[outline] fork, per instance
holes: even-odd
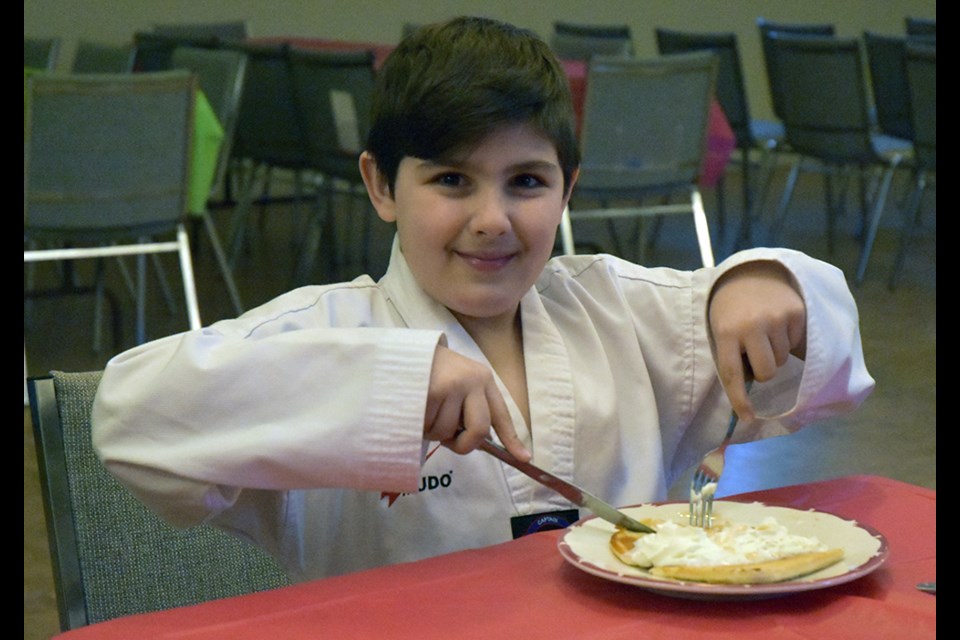
[[[738,421],[738,416],[735,411],[731,411],[731,415],[725,436],[720,445],[706,454],[692,476],[689,503],[689,524],[703,528],[708,528],[712,526],[713,504],[716,487],[724,470],[725,452],[731,440]],[[752,385],[752,379],[748,379],[745,386],[748,394]]]

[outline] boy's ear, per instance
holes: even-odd
[[[361,155],[359,161],[359,166],[362,177],[371,202],[377,211],[379,217],[386,222],[396,222],[396,204],[390,189],[387,178],[379,169],[375,159],[369,152],[364,151]]]

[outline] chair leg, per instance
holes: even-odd
[[[212,219],[208,211],[205,211],[202,216],[203,222],[223,279],[232,303],[236,314],[239,315],[243,313],[243,307],[239,291],[237,287],[231,270],[221,244]]]
[[[700,191],[696,187],[692,187],[691,192],[691,197],[694,221],[703,267],[713,267],[715,264],[709,230],[702,198]]]
[[[560,228],[560,232],[563,251],[564,255],[575,255],[575,244],[572,229],[572,223],[570,217],[569,207],[566,207],[562,213]]]
[[[835,246],[835,222],[838,216],[838,199],[834,197],[833,169],[826,166],[824,176],[825,219],[827,241],[827,248],[828,254],[833,255]],[[846,190],[841,187],[840,191],[842,193]]]
[[[768,140],[763,147],[758,163],[759,172],[755,180],[756,184],[755,189],[750,189],[750,198],[745,198],[745,207],[737,239],[734,245],[734,249],[743,249],[753,245],[753,224],[760,219],[763,204],[766,200],[777,161],[777,140]],[[749,185],[746,174],[744,174],[745,187]],[[749,164],[749,156],[745,155],[745,164]]]
[[[174,298],[161,261],[159,255],[154,253],[150,258],[154,268],[155,277],[159,286],[169,313],[174,314],[178,308]]]
[[[96,260],[94,280],[94,318],[93,353],[100,353],[102,348],[102,321],[103,301],[105,293],[105,271],[104,266],[105,262],[102,258]]]
[[[146,314],[145,308],[146,304],[146,254],[140,254],[136,256],[137,266],[137,278],[135,312],[135,344],[139,345],[146,342],[145,320]]]
[[[872,208],[872,215],[866,233],[857,269],[855,281],[858,286],[863,281],[867,265],[877,233],[888,193],[893,176],[900,159],[896,158],[886,169],[882,178]]]
[[[183,281],[189,324],[190,328],[194,330],[202,328],[192,262],[187,231],[183,225],[179,225],[177,232],[178,253]]]
[[[329,218],[333,216],[331,188],[327,179],[319,185],[311,212],[309,212],[305,230],[297,252],[298,257],[293,276],[293,286],[302,286],[309,283],[321,245],[324,241],[325,231],[328,224]]]
[[[781,199],[776,212],[774,220],[771,226],[770,234],[771,242],[774,242],[779,237],[786,215],[798,178],[802,163],[802,158],[798,156],[795,160],[788,176]]]
[[[231,269],[235,269],[246,242],[246,233],[249,215],[255,199],[255,193],[264,189],[268,178],[266,166],[255,165],[246,169],[242,187],[238,196],[238,201],[234,209],[231,225],[231,232],[229,264]]]
[[[725,175],[721,175],[718,179],[715,187],[716,197],[716,212],[718,235],[720,239],[725,238],[726,232],[726,222],[725,183]]]
[[[742,168],[741,172],[742,182],[742,209],[744,217],[752,210],[751,194],[751,175],[749,149],[746,147],[741,148],[742,164]]]
[[[889,276],[888,287],[893,292],[899,279],[913,232],[913,227],[918,224],[922,200],[926,187],[926,174],[922,171],[918,171],[915,185],[903,210],[903,220],[898,250]]]

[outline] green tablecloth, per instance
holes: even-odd
[[[201,215],[205,212],[216,171],[219,152],[225,132],[202,90],[198,90],[196,95],[193,152],[188,205],[188,212],[192,215]]]

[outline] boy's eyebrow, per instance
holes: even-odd
[[[507,167],[507,172],[546,171],[560,170],[559,163],[546,160],[530,160],[516,163]],[[465,160],[454,158],[439,158],[434,160],[424,159],[417,159],[418,167],[427,170],[444,167],[458,167],[465,164]]]

